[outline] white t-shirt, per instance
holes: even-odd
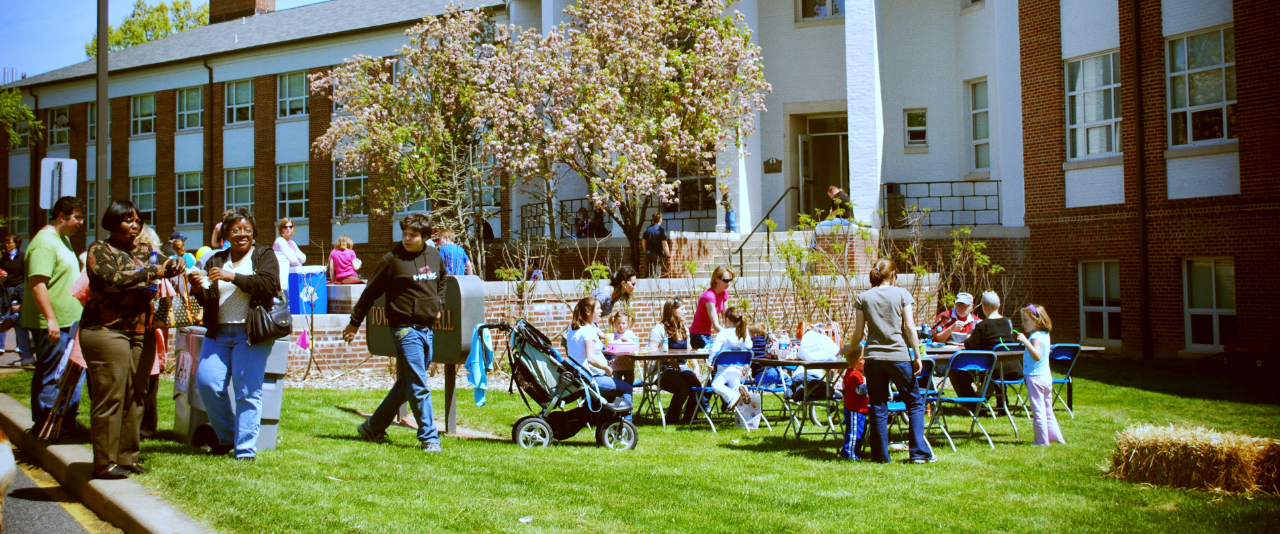
[[[219,304],[218,323],[223,324],[242,324],[246,322],[250,306],[250,299],[248,294],[238,288],[234,283],[220,280],[217,283],[219,294]],[[228,271],[238,274],[250,275],[254,274],[254,270],[252,258],[252,250],[242,260],[238,266],[233,264],[229,256],[227,261],[221,266],[222,270]]]
[[[588,356],[586,352],[586,340],[593,340],[595,344],[594,356],[603,361],[603,351],[602,332],[594,325],[586,325],[578,329],[568,331],[567,336],[568,356],[582,365],[594,376],[600,376],[605,374],[604,370],[587,363]]]
[[[711,356],[709,363],[713,365],[716,356],[721,352],[727,350],[752,350],[752,342],[749,337],[744,340],[737,337],[735,328],[729,328],[727,327],[719,331],[715,337],[712,346],[710,350]]]

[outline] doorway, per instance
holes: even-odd
[[[834,115],[812,116],[807,118],[807,133],[799,135],[801,190],[801,213],[820,219],[825,217],[830,204],[827,194],[829,187],[833,185],[847,191],[849,179],[847,114]]]

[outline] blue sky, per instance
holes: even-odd
[[[96,30],[97,0],[0,0],[0,67],[16,68],[19,78],[24,71],[29,77],[87,60],[84,49]],[[118,25],[132,12],[134,0],[109,0],[109,24]],[[276,9],[280,10],[315,3],[323,0],[276,0]],[[193,0],[193,4],[207,4],[207,0]],[[152,6],[162,0],[147,0]]]

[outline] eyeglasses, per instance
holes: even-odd
[[[294,227],[294,225],[292,224],[288,224],[284,226],[284,228],[289,229],[293,229]]]
[[[733,278],[729,277],[731,278],[720,277],[719,280],[726,283],[731,283],[733,279]]]
[[[229,235],[234,236],[253,236],[253,229],[232,229],[229,231]]]

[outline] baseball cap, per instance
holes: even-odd
[[[180,239],[186,241],[188,236],[180,232],[173,232],[169,237],[170,242],[171,241],[176,239]]]
[[[972,295],[966,292],[961,292],[956,295],[955,304],[973,305],[973,299]]]

